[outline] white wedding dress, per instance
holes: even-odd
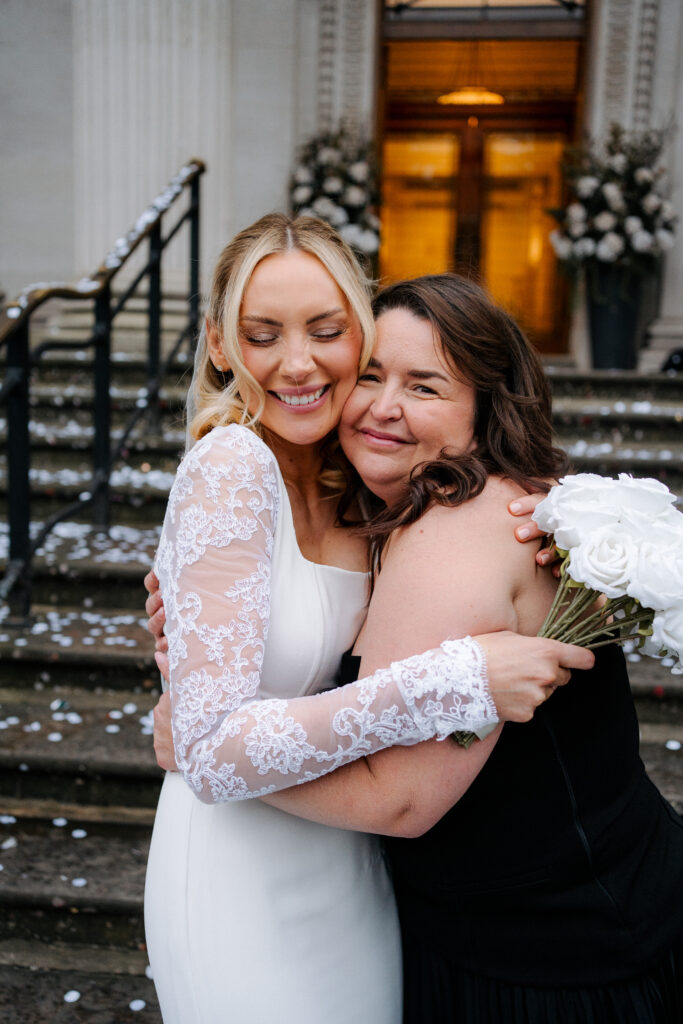
[[[375,837],[325,827],[290,816],[249,797],[315,778],[342,764],[393,743],[409,744],[459,728],[476,729],[496,720],[480,648],[468,639],[393,665],[360,682],[308,698],[332,683],[342,652],[352,645],[365,615],[367,576],[306,560],[299,551],[286,489],[273,454],[249,429],[234,425],[215,429],[185,456],[172,491],[157,559],[167,618],[175,746],[180,772],[166,775],[157,812],[147,873],[145,912],[148,952],[165,1024],[316,1024],[401,1024],[400,944],[393,895]]]

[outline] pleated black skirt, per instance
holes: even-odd
[[[547,988],[510,984],[462,970],[404,934],[404,1024],[681,1024],[683,1020],[683,946],[672,952],[652,970],[636,979],[602,987],[578,988]]]

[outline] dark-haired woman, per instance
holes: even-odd
[[[423,743],[417,766],[414,752],[394,748],[348,766],[315,783],[266,798],[287,811],[341,827],[384,833],[402,927],[406,1024],[614,1024],[674,1024],[683,1020],[683,823],[648,779],[638,754],[638,729],[621,650],[604,647],[592,671],[579,673],[525,724],[500,727],[493,737],[466,750],[451,743]],[[377,574],[369,614],[342,681],[363,675],[456,627],[459,635],[506,628],[533,635],[542,623],[552,596],[553,582],[508,534],[505,504],[563,468],[552,448],[548,389],[538,360],[512,320],[475,285],[452,275],[440,275],[391,286],[376,298],[377,340],[372,359],[345,407],[340,434],[345,450],[365,483],[388,507],[372,526]]]

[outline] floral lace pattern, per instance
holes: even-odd
[[[280,501],[279,471],[273,454],[254,433],[243,427],[234,425],[215,429],[191,449],[181,464],[170,496],[155,567],[164,597],[169,654],[174,742],[178,766],[188,784],[206,803],[250,798],[314,779],[360,757],[392,745],[410,745],[459,730],[476,730],[497,721],[496,710],[489,693],[483,651],[471,638],[446,642],[440,648],[399,661],[358,682],[319,694],[289,699],[260,698],[260,674],[269,627],[271,562]]]

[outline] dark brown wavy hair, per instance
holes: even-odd
[[[372,569],[380,570],[382,551],[392,531],[415,521],[434,503],[454,507],[481,493],[490,475],[508,478],[528,492],[549,490],[549,480],[562,475],[569,467],[566,453],[552,445],[551,404],[550,388],[539,357],[514,320],[473,281],[451,273],[425,276],[391,285],[379,293],[372,304],[376,321],[390,310],[404,310],[431,324],[441,343],[444,360],[458,379],[472,386],[475,392],[474,448],[467,452],[451,452],[446,445],[437,458],[412,469],[404,497],[392,506],[377,510],[377,504],[370,501],[370,509],[376,511],[362,531],[370,538]]]

